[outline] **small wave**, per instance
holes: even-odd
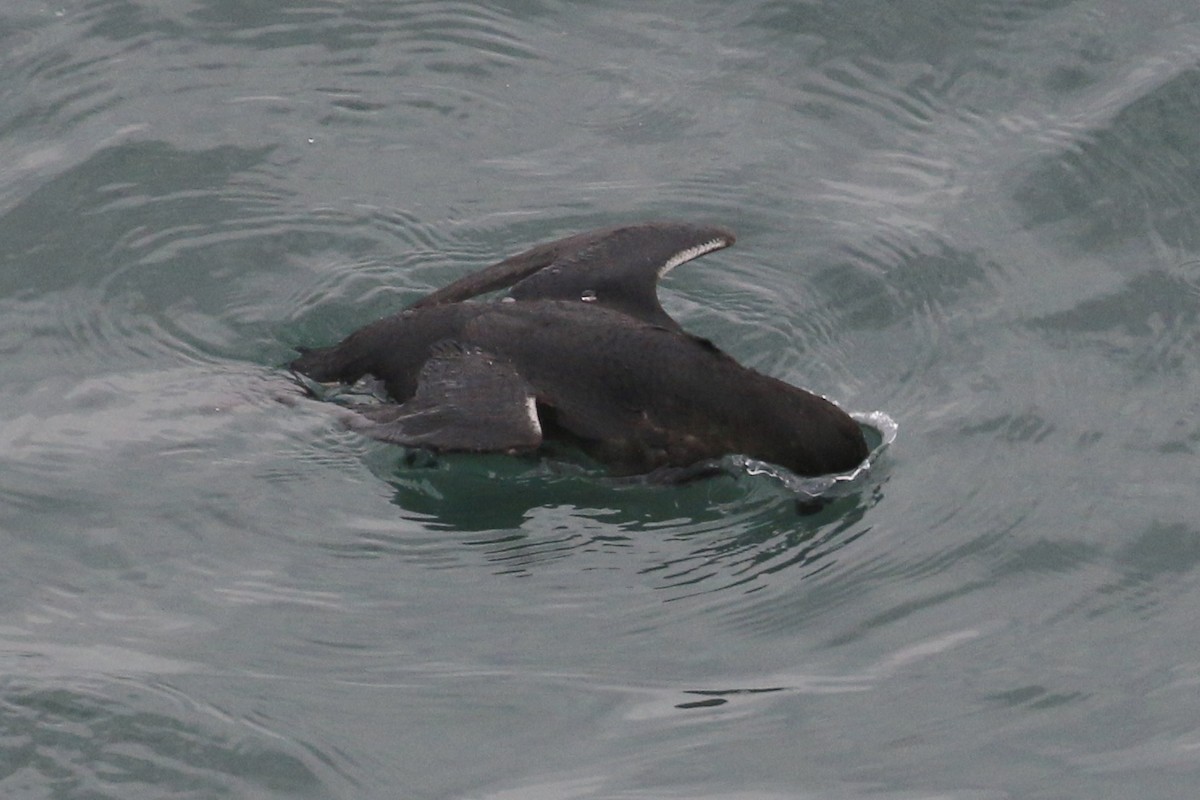
[[[731,456],[726,459],[731,466],[752,476],[764,475],[777,480],[791,491],[802,497],[815,498],[832,494],[836,488],[841,493],[861,485],[866,476],[885,450],[894,442],[898,431],[898,423],[884,411],[862,412],[851,413],[851,417],[863,427],[868,435],[871,450],[866,459],[852,470],[837,474],[813,477],[801,477],[779,466],[744,456]]]

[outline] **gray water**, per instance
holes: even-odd
[[[8,0],[0,14],[0,794],[6,798],[896,798],[1193,798],[1200,783],[1200,424],[1200,7],[1188,0],[733,2],[231,2],[227,0]],[[323,345],[461,275],[533,243],[602,225],[657,216],[730,225],[739,244],[673,272],[660,291],[671,314],[751,366],[899,423],[899,435],[861,486],[806,516],[780,481],[742,473],[675,488],[614,484],[588,468],[495,456],[406,465],[399,450],[347,432],[280,369],[297,345]]]

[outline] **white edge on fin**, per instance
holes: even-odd
[[[543,435],[543,431],[537,411],[536,404],[536,399],[532,395],[525,397],[526,412],[532,428],[536,431],[539,437]]]
[[[663,277],[675,267],[713,251],[727,247],[731,242],[725,237],[718,237],[678,252],[666,261],[657,273],[659,278]]]

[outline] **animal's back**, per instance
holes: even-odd
[[[731,453],[742,453],[809,475],[853,469],[868,455],[860,427],[832,402],[742,366],[705,339],[625,317],[619,313],[558,301],[503,304],[469,324],[471,342],[506,357],[538,392],[539,402],[559,425],[589,443],[595,455],[625,473],[641,472],[664,466],[682,466]]]

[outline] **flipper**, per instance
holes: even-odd
[[[656,222],[594,230],[540,245],[451,283],[416,302],[413,308],[459,302],[484,293],[511,287],[510,295],[519,300],[558,299],[592,302],[674,330],[679,327],[660,306],[656,293],[657,280],[678,265],[733,244],[736,236],[723,228],[678,222]]]
[[[444,341],[438,344],[421,370],[415,395],[404,404],[371,406],[357,410],[363,418],[352,422],[351,427],[373,438],[402,445],[454,452],[513,452],[537,448],[542,442],[542,431],[532,390],[511,364],[478,348],[463,346],[455,342]]]

